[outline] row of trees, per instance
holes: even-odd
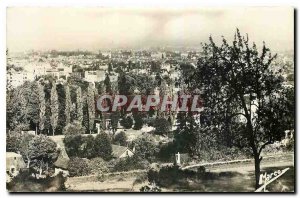
[[[81,86],[67,83],[68,84],[62,84],[57,82],[53,79],[49,80],[41,78],[38,81],[26,82],[22,85],[12,90],[7,93],[7,129],[12,131],[29,130],[34,130],[38,133],[48,134],[52,132],[52,134],[61,134],[64,127],[75,120],[84,125],[87,131],[91,132],[94,128],[94,119],[96,115],[95,104],[96,91],[90,83],[83,92]]]

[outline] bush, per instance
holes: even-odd
[[[144,186],[140,188],[140,192],[161,192],[161,189],[160,188],[156,186],[155,186],[148,185]]]
[[[76,158],[71,158],[68,164],[68,168],[69,174],[71,177],[74,176],[82,176],[89,175],[91,172],[91,170],[88,164],[88,160],[86,159],[75,157]]]
[[[155,157],[156,156],[158,151],[158,147],[154,142],[153,138],[149,135],[145,135],[133,141],[133,143],[132,143],[135,148],[135,155],[143,159],[145,159],[151,162],[154,161]]]
[[[121,131],[121,132],[116,134],[113,140],[114,144],[123,146],[127,146],[127,137],[125,133],[126,132]]]
[[[25,169],[20,171],[20,172],[17,176],[13,178],[11,182],[7,183],[7,189],[12,192],[58,192],[65,191],[66,189],[64,183],[65,183],[65,179],[61,173],[54,177],[49,177],[43,178],[38,180],[33,177],[32,176],[28,169]]]
[[[94,148],[97,156],[98,156],[107,161],[111,159],[112,157],[112,148],[109,136],[105,133],[101,133],[96,136],[94,144]]]
[[[149,125],[147,126],[152,126],[153,128],[156,119],[155,118],[147,117],[149,118],[144,118],[143,120],[144,124]]]
[[[150,183],[154,183],[158,185],[158,186],[167,187],[171,185],[182,183],[185,183],[187,179],[187,178],[192,179],[193,179],[197,178],[198,174],[196,172],[188,170],[183,170],[179,169],[179,166],[165,166],[167,167],[162,167],[159,171],[155,171],[151,169],[148,171],[147,176],[148,176],[148,180]]]
[[[137,112],[135,113],[133,113],[133,117],[135,122],[133,129],[136,130],[140,130],[143,126],[144,122],[143,124],[143,119],[141,113]]]
[[[20,143],[21,135],[7,135],[6,140],[6,152],[16,152],[16,154],[19,150],[19,147]]]
[[[18,125],[14,127],[13,132],[16,133],[22,133],[20,132],[30,130],[29,124],[21,124],[23,123],[19,124]]]
[[[113,168],[113,171],[117,171],[118,172],[134,170],[145,169],[149,167],[149,163],[145,160],[143,160],[137,157],[133,156],[134,157],[128,157],[124,159],[119,159],[115,161],[115,164]]]
[[[91,168],[91,173],[99,175],[101,175],[101,174],[109,172],[109,169],[107,168],[107,164],[102,158],[98,157],[96,158],[94,158],[90,160],[89,164],[90,170]]]
[[[174,155],[176,152],[176,148],[173,142],[170,142],[166,144],[162,144],[160,147],[160,149],[157,155],[158,159],[163,162],[173,162],[174,160],[175,155]]]
[[[171,129],[171,125],[169,121],[164,118],[158,118],[157,120],[156,118],[154,125],[155,129],[155,133],[161,135],[167,134]]]
[[[94,146],[95,141],[93,136],[91,135],[89,135],[85,137],[82,137],[82,143],[81,147],[82,151],[82,155],[79,156],[85,158],[86,158],[90,159],[96,157],[97,154],[95,150],[95,144]]]
[[[120,123],[125,129],[129,129],[132,128],[133,122],[132,118],[129,116],[128,116],[124,118],[120,121]]]
[[[83,155],[83,151],[81,146],[83,143],[83,139],[81,135],[78,135],[74,136],[65,136],[64,140],[63,140],[65,145],[65,149],[69,157],[82,157]]]
[[[67,136],[72,135],[80,135],[85,133],[85,129],[83,127],[78,121],[74,121],[73,123],[69,123],[68,125],[64,127],[63,132],[63,134]]]
[[[294,146],[294,142],[295,144],[294,139],[293,139],[289,140],[289,141],[286,146],[285,150],[288,151],[294,151],[295,145]]]

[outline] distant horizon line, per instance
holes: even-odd
[[[85,52],[95,52],[97,53],[102,51],[105,52],[111,51],[113,52],[122,50],[133,51],[147,51],[156,50],[156,49],[168,51],[169,50],[173,51],[188,50],[201,50],[201,46],[197,47],[189,46],[157,46],[153,47],[147,47],[141,48],[135,47],[129,48],[131,47],[115,47],[109,48],[89,49],[85,48],[69,49],[37,49],[17,50],[12,50],[9,48],[5,48],[8,49],[9,53],[17,53],[36,52],[49,52],[53,51],[64,52],[76,52],[80,51]],[[271,49],[272,52],[280,53],[285,52],[294,52],[294,47],[293,49],[273,50]],[[163,48],[167,48],[168,49],[163,49]]]

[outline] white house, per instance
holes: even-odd
[[[28,74],[22,71],[16,71],[12,69],[7,73],[7,80],[8,86],[16,87],[22,85],[25,81],[29,80],[27,75]]]
[[[24,168],[26,168],[26,165],[21,155],[13,152],[6,152],[6,179],[8,183],[11,179],[12,178],[19,174],[19,171]]]
[[[132,151],[127,147],[116,145],[112,145],[112,151],[113,157],[117,158],[121,158],[130,157],[134,155],[134,152]]]
[[[103,71],[98,70],[96,71],[85,71],[85,79],[87,82],[91,82],[91,83],[103,81],[105,80],[105,72]]]

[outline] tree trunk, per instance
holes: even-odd
[[[54,133],[55,129],[53,127],[52,129],[53,135],[54,137]]]
[[[27,168],[31,167],[30,166],[30,160],[31,159],[27,158]]]
[[[260,159],[259,154],[254,154],[255,166],[255,189],[258,189],[259,187],[260,171]]]
[[[44,164],[42,160],[40,163],[39,174],[40,177],[42,174],[43,166]]]
[[[40,166],[39,171],[39,176],[43,175],[42,174],[42,166]]]

